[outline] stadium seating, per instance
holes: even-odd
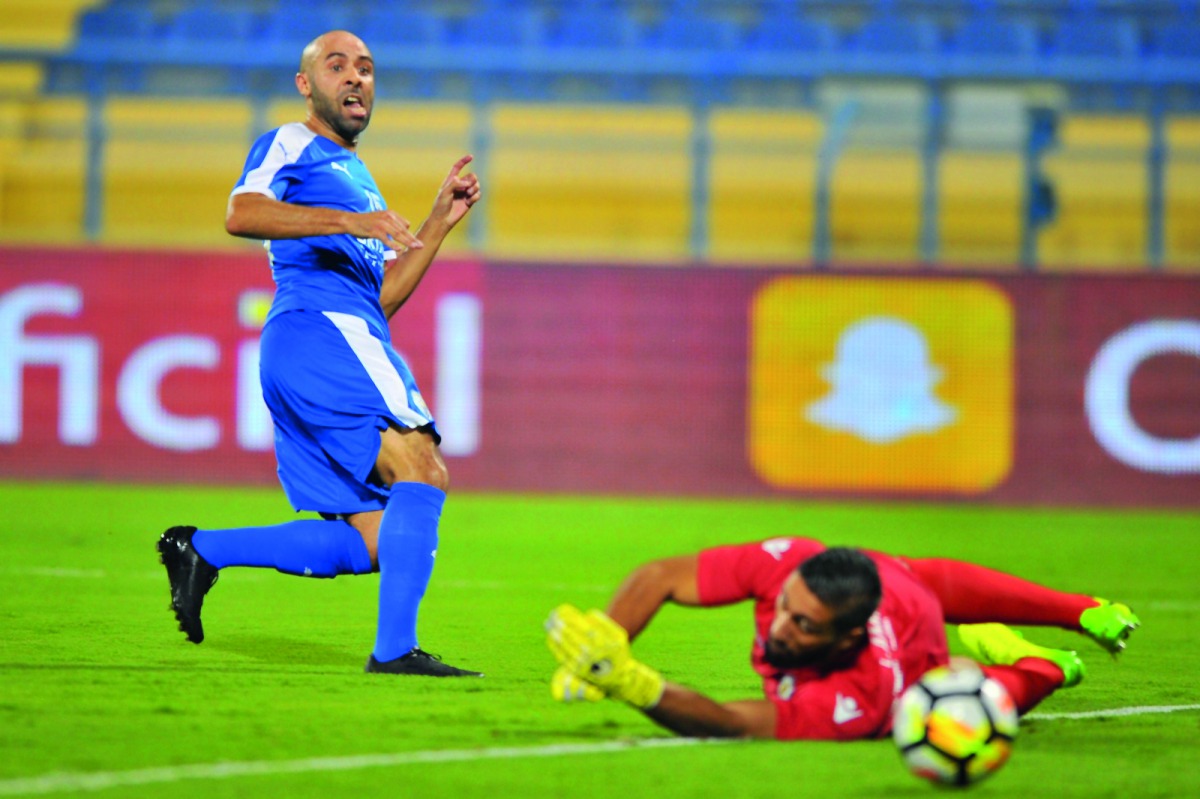
[[[53,52],[64,48],[70,41],[74,24],[80,13],[89,7],[98,5],[99,0],[5,0],[0,16],[0,48]]]
[[[379,46],[391,49],[398,69],[437,65],[454,71],[467,62],[485,85],[491,70],[554,74],[562,72],[564,48],[588,70],[614,75],[631,71],[657,77],[723,78],[787,74],[788,66],[769,57],[783,50],[823,56],[790,65],[800,75],[863,74],[917,78],[998,77],[1091,81],[1100,65],[1107,80],[1187,82],[1196,58],[1196,10],[1187,1],[1024,0],[851,0],[668,2],[664,0],[588,0],[561,4],[540,0],[466,0],[450,3],[408,1],[385,4],[309,2],[299,14],[292,4],[204,2],[188,0],[156,5],[125,0],[97,6],[81,17],[77,43],[58,60],[94,63],[102,57],[125,59],[132,70],[148,58],[110,46],[115,40],[145,37],[168,42],[149,59],[181,66],[216,64],[291,65],[298,47],[326,28],[353,27],[374,33]],[[51,0],[58,8],[86,8],[87,0]],[[10,0],[33,8],[37,0]],[[196,49],[189,43],[208,43],[207,50]],[[615,80],[617,91],[630,85]],[[386,17],[395,24],[375,24]]]
[[[834,262],[912,264],[929,257],[967,267],[1017,266],[1025,239],[1031,108],[1062,120],[1042,162],[1059,207],[1036,238],[1036,258],[1047,270],[1141,268],[1160,252],[1166,269],[1200,271],[1200,135],[1200,12],[1196,0],[399,0],[310,0],[302,6],[270,0],[8,0],[0,17],[0,239],[49,237],[42,208],[61,207],[70,228],[59,241],[95,234],[104,242],[223,244],[219,212],[255,129],[300,115],[292,76],[302,45],[324,29],[349,26],[371,42],[380,66],[380,104],[362,150],[391,204],[410,216],[421,216],[446,168],[462,151],[475,150],[488,187],[488,204],[471,221],[469,243],[502,255],[739,260],[803,260],[825,245]],[[165,193],[139,211],[137,169],[151,185],[165,183],[170,160],[179,161],[178,182],[197,201],[187,214]],[[1166,113],[1160,198],[1154,128],[1157,113]],[[755,181],[763,172],[787,176],[777,196],[763,196]],[[88,182],[87,153],[102,153],[96,180]],[[87,94],[103,115],[89,123]]]
[[[0,171],[0,240],[62,244],[83,240],[84,229],[87,138],[87,104],[81,97],[63,98],[38,98],[35,111],[29,103],[23,102],[11,110],[19,153],[9,158]]]
[[[636,46],[638,30],[633,18],[619,9],[601,9],[589,6],[565,8],[547,27],[545,43],[548,48],[603,48],[620,49]]]
[[[831,152],[832,168],[829,197],[830,254],[835,261],[885,263],[910,266],[921,258],[924,152],[929,134],[929,93],[924,85],[912,81],[888,83],[858,80],[823,85],[818,101],[827,120],[853,108],[841,152]]]
[[[1194,117],[1167,120],[1165,135],[1166,145],[1170,154],[1165,171],[1164,238],[1166,267],[1170,270],[1200,275],[1200,119]]]
[[[779,261],[788,262],[807,261],[811,255],[814,232],[818,153],[824,132],[821,118],[813,112],[782,110],[754,110],[727,108],[713,110],[709,124],[710,155],[708,232],[710,239],[709,258],[736,263]]]
[[[111,98],[104,107],[104,121],[108,136],[103,158],[103,189],[104,207],[102,241],[126,244],[136,243],[169,246],[225,245],[229,242],[222,225],[228,196],[244,162],[251,138],[253,116],[249,103],[240,99],[151,98],[140,96]]]
[[[41,64],[36,61],[16,61],[12,62],[0,62],[0,99],[21,98],[29,98],[40,92],[44,77],[44,71]]]
[[[1009,71],[1030,72],[1037,56],[1037,33],[1035,27],[1026,21],[1006,19],[993,12],[986,11],[967,17],[948,30],[943,59],[946,72],[952,76],[973,76],[977,78],[1004,77]]]
[[[1046,170],[1056,189],[1059,207],[1057,218],[1042,232],[1039,244],[1041,268],[1048,271],[1077,270],[1127,270],[1145,262],[1148,231],[1147,201],[1149,185],[1147,154],[1150,142],[1150,127],[1143,117],[1111,115],[1070,115],[1061,122],[1059,147],[1046,158]]]
[[[938,164],[937,218],[940,260],[958,267],[994,269],[1003,264],[1019,264],[1021,259],[1022,227],[1025,193],[1025,150],[1030,131],[1025,97],[1019,89],[1011,86],[964,86],[947,93],[943,143]]]
[[[1022,213],[1025,190],[1024,181],[1024,160],[1017,151],[959,149],[943,151],[938,170],[938,204],[939,260],[959,268],[1013,268],[1021,262]]]
[[[920,258],[922,164],[920,154],[914,148],[848,150],[835,166],[830,201],[830,218],[833,260],[840,262],[908,266],[918,263]]]
[[[490,121],[493,140],[486,175],[491,206],[487,221],[488,252],[502,256],[539,257],[570,252],[576,257],[615,260],[684,258],[688,254],[692,181],[691,145],[694,120],[686,108],[610,106],[507,105],[494,108]]]

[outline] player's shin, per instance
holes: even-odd
[[[372,570],[370,556],[360,534],[344,521],[326,521],[314,519],[304,519],[271,526],[215,530],[199,530],[192,536],[192,544],[203,558],[218,569],[233,566],[272,568],[284,573],[304,576],[329,578],[342,574],[365,574]]]
[[[396,483],[380,523],[378,546],[378,559],[380,574],[379,610],[376,643],[372,653],[378,662],[386,662],[403,656],[418,645],[416,629],[419,607],[432,574],[438,542],[438,527],[445,494],[440,489],[421,483]]]

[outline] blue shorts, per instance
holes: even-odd
[[[332,312],[290,311],[268,319],[261,336],[260,374],[264,397],[272,416],[279,479],[294,509],[340,514],[383,509],[391,489],[370,479],[380,448],[380,433],[390,425],[405,428],[426,428],[440,441],[430,412],[420,394],[410,370],[389,342],[378,337],[361,317]]]

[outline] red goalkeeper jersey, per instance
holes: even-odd
[[[698,586],[701,604],[711,606],[754,600],[755,635],[751,659],[753,668],[763,677],[764,694],[777,708],[776,738],[846,740],[880,737],[890,733],[892,701],[929,669],[949,662],[942,607],[932,592],[915,578],[903,563],[889,554],[866,552],[877,565],[883,589],[880,606],[868,622],[869,644],[846,666],[832,670],[807,668],[781,670],[764,662],[764,647],[782,584],[801,562],[827,548],[820,541],[798,538],[779,538],[748,544],[713,548],[699,553]]]

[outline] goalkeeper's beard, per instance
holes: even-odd
[[[783,669],[796,669],[816,666],[826,664],[832,660],[835,652],[835,642],[798,652],[790,650],[783,644],[773,639],[769,638],[765,641],[763,658],[766,663],[776,668]]]

